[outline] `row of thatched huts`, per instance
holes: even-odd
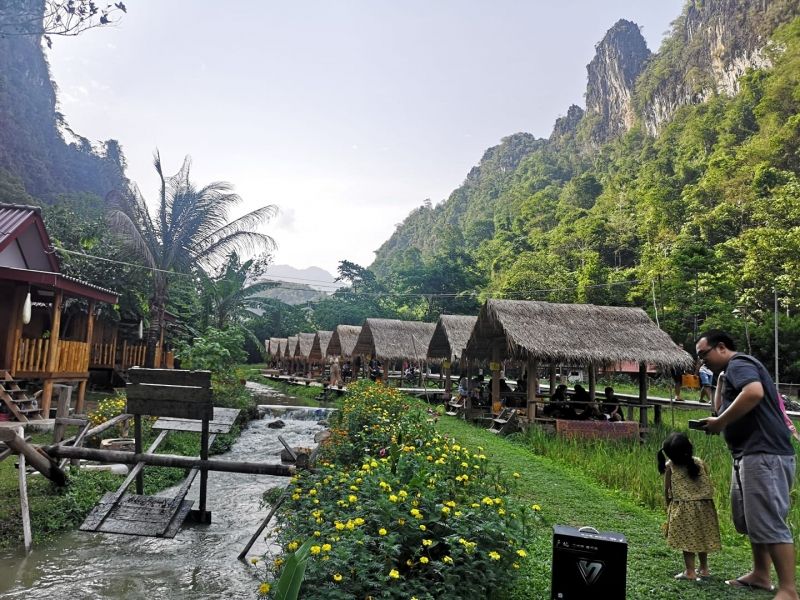
[[[539,366],[550,366],[551,386],[555,384],[555,366],[560,365],[579,365],[588,370],[590,393],[594,395],[594,379],[597,369],[625,362],[639,365],[641,398],[646,398],[646,374],[648,365],[662,370],[691,369],[694,360],[650,319],[644,310],[636,308],[601,306],[586,304],[560,304],[545,302],[490,299],[483,305],[478,316],[442,315],[436,323],[413,322],[390,319],[367,318],[361,326],[339,325],[332,333],[324,331],[282,339],[270,338],[268,349],[270,354],[292,360],[323,362],[328,357],[370,356],[387,364],[399,361],[421,362],[425,360],[441,361],[444,372],[449,373],[451,362],[458,362],[462,368],[470,364],[488,364],[493,376],[493,397],[499,388],[499,374],[503,361],[517,361],[525,365],[528,373],[539,373]]]

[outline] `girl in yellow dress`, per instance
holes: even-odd
[[[705,463],[693,454],[693,446],[685,433],[672,433],[664,442],[658,453],[658,469],[665,477],[665,497],[667,505],[667,544],[671,547],[682,551],[686,570],[674,576],[676,579],[689,580],[703,579],[709,576],[708,553],[722,549],[717,513],[713,499],[713,487]],[[695,567],[695,553],[698,557],[700,565],[699,572]]]

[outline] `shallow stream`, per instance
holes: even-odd
[[[268,512],[260,503],[265,489],[287,485],[287,477],[211,472],[208,479],[208,507],[212,512],[212,524],[208,526],[184,526],[174,539],[152,538],[76,531],[63,534],[45,544],[34,547],[28,557],[21,551],[0,553],[0,598],[61,600],[128,599],[132,600],[254,598],[258,583],[254,566],[237,561],[237,557]],[[292,399],[257,384],[247,384],[259,403],[272,406],[263,406],[264,418],[251,422],[228,453],[213,458],[222,460],[277,463],[282,446],[277,437],[280,433],[291,446],[314,447],[314,433],[324,428],[316,422],[326,417],[327,409],[291,408]],[[262,534],[247,556],[260,555],[266,549]],[[199,476],[186,497],[197,504]],[[282,429],[271,429],[266,426],[278,417],[287,425]],[[164,490],[163,495],[174,495],[174,489]]]

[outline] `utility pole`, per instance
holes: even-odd
[[[779,316],[778,309],[778,300],[776,287],[773,288],[774,300],[774,377],[776,386],[779,386],[779,353],[778,340],[779,342],[778,333],[778,320]]]

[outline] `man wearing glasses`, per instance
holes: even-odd
[[[705,429],[713,433],[722,432],[734,460],[731,487],[732,516],[737,531],[748,536],[751,544],[754,565],[751,572],[725,583],[733,587],[773,590],[770,581],[770,566],[774,562],[779,584],[774,600],[799,600],[795,582],[795,558],[792,534],[786,522],[789,510],[791,489],[795,474],[795,458],[789,431],[784,422],[777,397],[777,389],[765,367],[752,356],[736,352],[732,337],[720,330],[708,330],[696,342],[697,357],[715,373],[725,372],[720,416],[704,418]]]

